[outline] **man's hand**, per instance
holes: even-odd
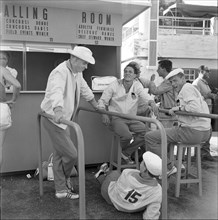
[[[171,108],[168,113],[170,115],[175,116],[176,115],[175,112],[180,110],[180,107],[178,106]]]
[[[12,109],[12,108],[15,103],[15,101],[11,100],[7,101],[4,103],[8,104],[9,108]]]
[[[153,102],[149,102],[151,103],[149,104],[154,114],[154,115],[158,117],[159,113],[158,107],[154,101],[151,101]]]
[[[154,81],[156,76],[154,75],[156,74],[152,74],[150,78],[150,81]]]
[[[110,124],[110,119],[108,115],[104,114],[102,114],[102,123],[106,125],[107,126],[111,125]]]
[[[54,108],[54,122],[59,123],[60,123],[60,119],[62,119],[64,114],[63,113],[62,107],[58,107]]]

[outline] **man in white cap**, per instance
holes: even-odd
[[[180,110],[189,112],[198,113],[205,113],[209,114],[209,110],[207,104],[196,87],[189,83],[186,83],[186,81],[183,69],[179,69],[172,70],[166,77],[167,80],[168,78],[173,87],[178,93],[177,102],[179,106],[173,107],[169,110],[169,115],[175,115],[175,112]],[[179,125],[174,127],[165,129],[167,137],[167,144],[180,142],[191,144],[198,144],[207,140],[210,134],[210,118],[198,117],[183,115],[178,115],[178,121]],[[157,131],[152,131],[145,134],[145,149],[155,153],[161,157],[161,137],[160,130],[155,130]],[[172,162],[168,160],[168,176],[172,174],[177,172],[177,168],[170,163]]]
[[[203,65],[202,64],[199,68],[199,74],[198,78],[195,79],[192,84],[199,90],[204,99],[208,105],[210,112],[211,114],[212,112],[212,104],[214,101],[218,96],[218,94],[213,93],[209,85],[210,73],[210,71],[207,66]],[[201,150],[201,158],[203,162],[203,160],[214,161],[214,158],[211,156],[210,151],[210,139],[212,135],[212,127],[209,139],[202,145]]]
[[[73,120],[74,117],[79,104],[80,95],[93,106],[94,109],[97,109],[97,103],[91,90],[84,79],[82,73],[87,67],[88,63],[93,64],[95,63],[95,59],[93,58],[91,50],[82,46],[75,46],[73,50],[68,50],[70,55],[70,59],[63,62],[56,67],[50,74],[48,80],[44,99],[41,104],[42,111],[54,116],[53,120],[42,117],[42,122],[51,139],[54,152],[53,162],[54,180],[56,193],[54,194],[58,198],[63,198],[76,199],[80,197],[74,190],[70,181],[70,174],[77,160],[77,150],[70,137],[69,128],[65,125],[60,123],[60,119]]]
[[[143,159],[140,165],[140,170],[134,169],[124,169],[121,174],[119,171],[108,171],[108,167],[107,163],[102,164],[99,171],[95,174],[95,178],[97,179],[101,186],[101,194],[108,204],[113,205],[117,210],[129,213],[143,211],[143,219],[159,219],[162,199],[162,189],[156,178],[162,174],[162,161],[160,157],[155,154],[148,151],[143,154]]]

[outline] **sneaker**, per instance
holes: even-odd
[[[68,192],[56,192],[55,197],[56,195],[56,198],[60,199],[64,198],[73,199],[71,200],[78,199],[79,198],[79,194],[70,192],[71,191],[66,191]]]
[[[131,158],[131,156],[129,156],[125,155],[122,151],[121,155],[122,159],[123,160],[125,164],[131,165],[135,163],[134,162]]]
[[[185,167],[183,163],[181,166],[181,173],[185,173],[186,168]]]
[[[174,165],[171,170],[167,172],[167,177],[168,177],[177,172],[177,169]],[[162,175],[161,176],[160,174],[159,179],[162,179]]]
[[[122,160],[123,162],[128,165],[133,165],[134,163],[134,161],[130,158],[132,157],[127,157],[129,158],[124,158],[126,159],[122,158]]]
[[[100,167],[99,171],[95,174],[95,178],[98,178],[100,175],[105,173],[105,171],[106,173],[109,168],[107,163],[103,163]]]
[[[71,180],[69,177],[66,181],[66,185],[69,191],[73,193],[75,193],[75,191],[72,185]]]
[[[177,172],[177,169],[174,165],[171,170],[167,172],[167,177],[168,177]]]

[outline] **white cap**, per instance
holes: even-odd
[[[168,79],[180,73],[184,74],[184,70],[180,68],[176,68],[178,69],[175,69],[168,74],[165,78],[166,79]]]
[[[162,173],[162,162],[161,158],[157,155],[149,151],[148,151],[143,154],[143,159],[147,168],[148,171],[155,176],[160,176]]]
[[[86,47],[80,46],[75,46],[73,50],[72,49],[68,49],[68,53],[70,53],[70,54],[79,58],[89,63],[94,64],[95,64],[95,59],[93,58],[91,50]]]

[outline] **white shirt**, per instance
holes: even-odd
[[[64,119],[70,120],[75,113],[79,105],[80,95],[84,97],[86,101],[91,101],[94,97],[93,93],[85,81],[81,72],[74,74],[70,68],[69,61],[65,61],[60,64],[53,70],[49,76],[46,89],[45,96],[41,104],[41,109],[49,114],[54,115],[54,108],[58,107],[62,107],[64,114]],[[57,124],[52,121],[56,125],[66,130],[67,125],[61,124]]]
[[[178,97],[182,110],[191,112],[200,113],[204,113],[209,114],[209,109],[207,103],[204,101],[202,96],[196,87],[189,83],[186,83],[182,88],[178,95]],[[190,127],[194,129],[202,131],[206,130],[210,130],[210,126],[211,120],[210,118],[200,117],[178,115],[178,120],[181,124],[181,126],[185,126]]]
[[[101,97],[98,102],[100,108],[105,108],[105,106],[108,106],[108,110],[114,112],[116,112],[126,114],[135,115],[137,114],[137,110],[139,103],[139,101],[148,104],[148,97],[141,84],[138,80],[133,81],[133,83],[128,93],[126,93],[126,91],[124,87],[121,79],[118,79],[111,83],[104,91]]]
[[[108,191],[109,196],[111,201],[118,211],[131,212],[144,210],[143,219],[159,219],[161,203],[162,201],[162,187],[158,184],[157,180],[153,178],[145,179],[140,176],[140,171],[135,169],[125,169],[120,176],[117,181],[113,181],[109,184]]]

